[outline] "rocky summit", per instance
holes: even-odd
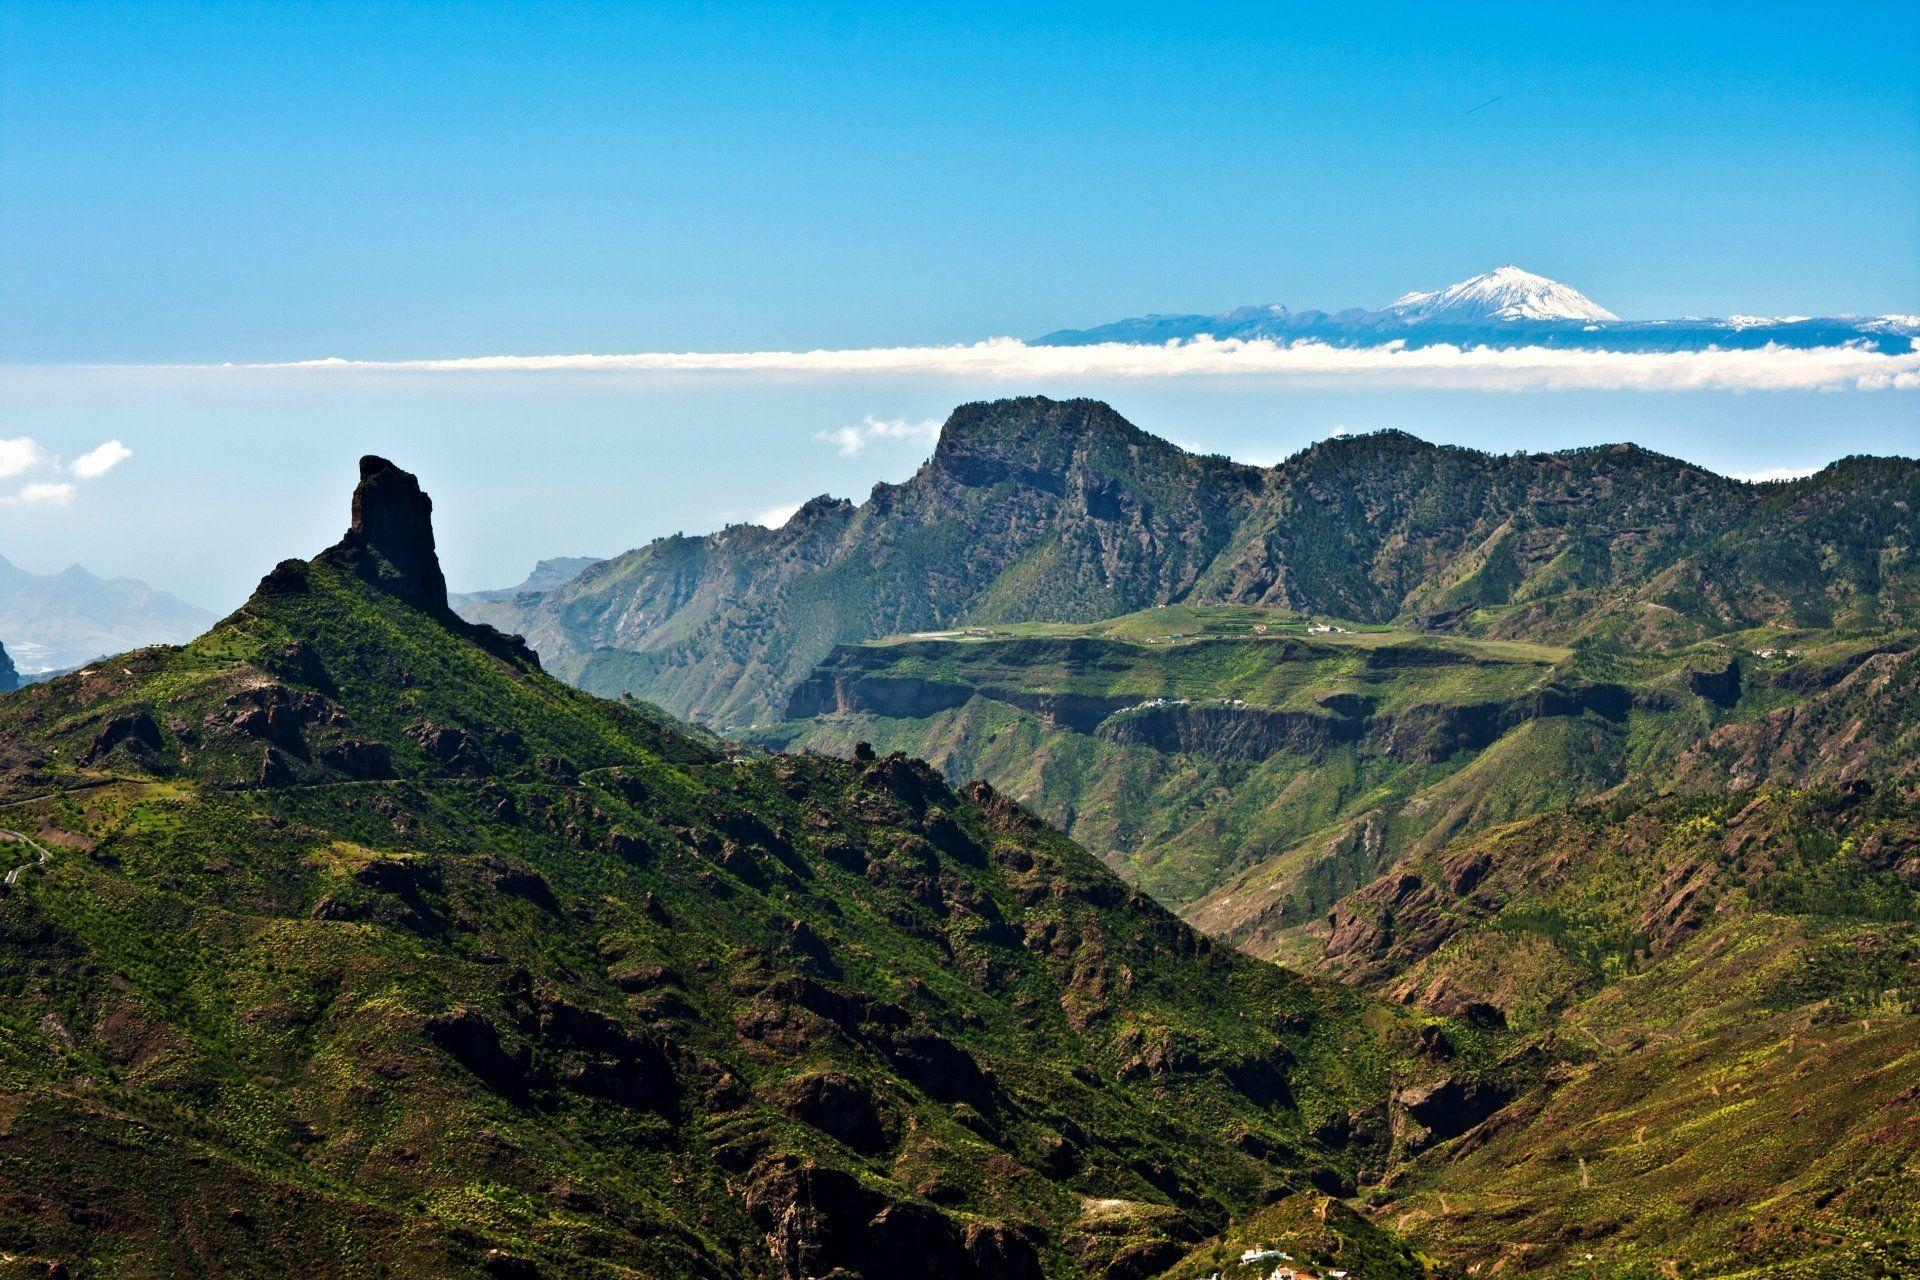
[[[413,476],[383,458],[368,455],[360,460],[360,481],[353,494],[351,526],[342,540],[330,553],[369,581],[417,607],[436,613],[448,610],[446,583],[437,558],[431,521],[432,503]]]

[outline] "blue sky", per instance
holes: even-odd
[[[97,366],[951,343],[1089,324],[1150,310],[1371,305],[1510,262],[1571,283],[1622,316],[1920,311],[1920,9],[1913,4],[1047,6],[975,9],[597,5],[46,4],[9,0],[0,24],[0,437],[34,438],[48,463],[121,438],[134,456],[60,504],[0,506],[0,553],[40,569],[79,559],[224,605],[269,563],[333,532],[355,449],[409,452],[463,527],[449,555],[457,586],[505,582],[540,554],[612,550],[830,490],[855,496],[925,455],[910,433],[848,456],[815,435],[874,417],[918,422],[961,400],[1028,389],[1001,383],[465,377],[220,378]],[[1499,449],[1629,438],[1732,470],[1809,465],[1844,451],[1920,452],[1916,393],[1434,393],[1137,383],[1033,388],[1101,394],[1165,434],[1247,455],[1286,452],[1337,426],[1390,425]],[[230,524],[273,546],[234,544]]]

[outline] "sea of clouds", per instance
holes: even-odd
[[[1530,346],[1338,346],[1315,341],[1281,342],[1265,339],[1216,339],[1204,337],[1158,345],[1113,343],[1083,346],[1040,346],[1005,337],[963,345],[785,351],[516,355],[410,360],[350,360],[337,358],[266,365],[229,365],[221,368],[380,373],[585,373],[609,375],[700,374],[799,376],[938,376],[1010,382],[1090,378],[1152,379],[1242,376],[1302,385],[1415,387],[1524,392],[1563,390],[1792,392],[1920,390],[1920,350],[1891,355],[1854,346],[1799,349],[1782,346],[1678,352],[1617,352]]]

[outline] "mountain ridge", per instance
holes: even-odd
[[[1763,658],[1634,674],[1644,655],[1609,644],[1565,648],[1314,623],[1243,605],[1149,609],[1121,636],[1157,663],[1265,683],[1210,709],[1296,716],[1273,727],[1379,733],[1395,758],[1425,770],[1455,751],[1414,674],[1475,720],[1488,705],[1585,727],[1630,711],[1629,679],[1736,734],[1699,768],[1742,770],[1803,730],[1847,749],[1814,753],[1832,788],[1649,798],[1621,792],[1422,847],[1335,901],[1321,979],[1260,962],[1199,935],[1000,791],[952,784],[905,753],[764,756],[552,680],[518,642],[448,611],[425,495],[412,475],[368,457],[347,536],[312,559],[276,565],[244,605],[188,646],[147,648],[0,698],[0,849],[11,850],[0,906],[0,1266],[24,1275],[615,1277],[884,1280],[918,1271],[969,1280],[1198,1280],[1273,1245],[1316,1269],[1394,1280],[1493,1270],[1549,1275],[1896,1275],[1915,1261],[1913,1003],[1920,813],[1889,778],[1914,757],[1885,726],[1914,695],[1912,658],[1855,638],[1813,665]],[[1244,468],[1160,450],[1115,426],[1103,405],[1026,403],[1006,449],[959,434],[958,478],[879,494],[879,507],[959,520],[977,490],[1027,516],[1033,491],[1147,538],[1174,527],[1139,501],[1244,488]],[[1414,464],[1494,490],[1521,482],[1484,462],[1389,439],[1379,468],[1308,470],[1290,497],[1399,510],[1390,475]],[[1654,466],[1654,503],[1721,492],[1681,465],[1604,449],[1523,474],[1525,491],[1569,499]],[[1870,460],[1836,473],[1858,502],[1807,513],[1865,535],[1908,469]],[[1115,644],[1056,634],[1003,668],[1029,674],[1059,656],[1113,679]],[[1833,696],[1796,726],[1727,711],[1777,683]],[[874,512],[837,507],[798,542],[842,540]],[[1181,634],[1221,611],[1245,642]],[[668,550],[697,564],[734,553],[682,538]],[[1137,708],[1177,732],[1193,705]],[[1220,655],[1252,644],[1263,661],[1223,671]],[[739,545],[761,558],[782,541],[755,529]],[[914,640],[901,656],[931,662],[946,641]],[[1083,541],[1084,565],[1114,543],[1112,527]],[[997,640],[947,644],[990,663]]]
[[[33,574],[0,557],[0,638],[13,643],[16,660],[27,675],[69,668],[102,656],[145,644],[180,642],[191,638],[215,619],[211,613],[131,578],[98,578],[77,564],[53,574]]]
[[[1263,604],[1376,623],[1393,620],[1493,636],[1673,638],[1675,644],[1762,620],[1851,610],[1864,627],[1920,600],[1915,567],[1896,557],[1883,567],[1850,553],[1816,570],[1851,526],[1878,528],[1874,545],[1913,536],[1920,466],[1907,459],[1839,464],[1813,477],[1757,487],[1629,444],[1543,454],[1491,455],[1394,432],[1323,440],[1268,469],[1188,453],[1135,427],[1103,404],[1032,397],[956,409],[929,461],[905,483],[877,485],[864,504],[817,498],[778,532],[743,526],[700,537],[666,539],[606,561],[548,594],[471,608],[467,614],[524,635],[563,676],[604,693],[634,692],[675,712],[736,726],[775,720],[786,696],[834,644],[973,623],[1089,620],[1173,602]],[[1765,556],[1744,548],[1763,516],[1781,528]],[[1692,555],[1732,565],[1724,581],[1704,582]],[[1850,491],[1833,478],[1845,471],[1869,483]]]

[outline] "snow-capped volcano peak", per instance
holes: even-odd
[[[1508,265],[1437,291],[1408,293],[1383,310],[1406,321],[1434,321],[1463,324],[1491,321],[1529,321],[1562,320],[1612,321],[1619,318],[1573,288]]]

